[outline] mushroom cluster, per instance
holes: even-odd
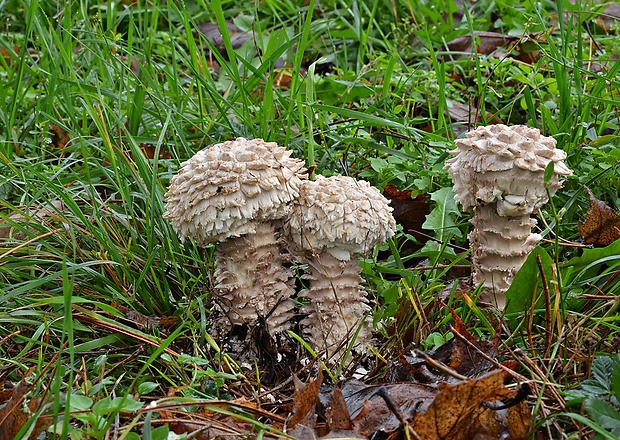
[[[375,188],[367,182],[343,176],[334,176],[327,178],[318,175],[314,181],[305,181],[300,188],[300,196],[293,204],[292,214],[285,223],[284,232],[293,245],[293,253],[309,264],[309,273],[304,276],[309,280],[309,287],[298,295],[309,302],[300,309],[305,316],[301,323],[305,338],[329,357],[340,358],[350,341],[355,337],[354,347],[363,347],[371,337],[371,324],[366,294],[361,286],[359,258],[366,256],[377,244],[382,243],[394,235],[395,223],[388,200]]]
[[[171,180],[166,197],[166,210],[164,215],[171,223],[181,240],[192,239],[202,246],[217,242],[215,279],[220,293],[215,303],[222,317],[217,328],[229,330],[236,326],[253,326],[259,317],[264,317],[271,337],[291,327],[294,303],[291,297],[294,291],[291,281],[293,271],[285,266],[286,253],[283,248],[279,232],[281,221],[290,213],[292,201],[298,197],[300,184],[307,176],[302,161],[291,157],[291,152],[274,143],[238,138],[202,150],[182,164],[178,172]]]
[[[572,171],[563,163],[567,153],[556,148],[556,140],[551,137],[542,136],[538,129],[525,126],[509,126],[498,124],[478,128],[468,133],[465,139],[456,140],[456,149],[451,152],[454,157],[446,161],[446,167],[451,175],[454,183],[455,198],[464,208],[473,210],[472,222],[473,228],[468,237],[472,248],[473,279],[475,284],[482,284],[481,298],[501,309],[505,307],[505,292],[510,286],[515,275],[527,257],[542,237],[530,230],[538,223],[530,216],[549,201],[562,184],[560,177],[571,175]],[[554,174],[545,182],[544,176],[549,162],[554,162]]]
[[[218,292],[213,305],[220,318],[214,325],[222,333],[229,333],[237,326],[255,327],[261,318],[265,319],[271,338],[292,327],[295,307],[291,254],[308,265],[309,286],[298,295],[307,302],[300,310],[305,317],[300,324],[308,343],[330,356],[343,354],[342,349],[356,336],[355,347],[364,346],[370,338],[369,306],[361,284],[359,258],[367,255],[375,245],[385,241],[394,234],[395,223],[388,200],[367,182],[341,176],[327,178],[319,176],[313,181],[307,179],[307,171],[300,160],[292,158],[290,152],[274,143],[240,138],[209,147],[182,164],[177,174],[172,178],[166,197],[166,211],[164,215],[171,223],[181,240],[192,239],[202,246],[217,242],[215,276]]]

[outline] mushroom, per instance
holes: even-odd
[[[302,180],[307,177],[301,160],[292,158],[290,152],[272,142],[268,143],[260,139],[251,140],[239,139],[214,145],[198,153],[182,164],[177,174],[172,178],[166,196],[166,209],[164,217],[168,219],[182,241],[188,238],[195,240],[199,246],[220,242],[215,251],[216,263],[215,277],[220,294],[215,300],[215,309],[223,313],[217,326],[226,331],[238,326],[255,324],[259,318],[266,318],[266,326],[271,336],[290,328],[294,305],[293,299],[292,270],[283,266],[287,255],[283,250],[280,236],[281,220],[290,213],[290,204],[297,196]]]
[[[358,333],[354,347],[361,347],[371,339],[371,321],[368,315],[370,308],[361,285],[359,258],[367,255],[376,244],[384,242],[394,234],[395,222],[388,200],[375,188],[365,181],[358,181],[350,177],[338,176],[329,177],[317,176],[315,181],[304,181],[300,189],[300,196],[293,204],[293,212],[284,224],[284,233],[293,244],[292,252],[309,264],[309,273],[303,276],[310,281],[308,288],[301,291],[299,296],[309,302],[300,309],[302,314],[307,315],[301,322],[303,335],[310,344],[326,352],[327,357],[339,357],[350,340]]]
[[[473,209],[472,224],[473,228],[468,237],[472,248],[472,262],[473,280],[476,285],[482,283],[481,299],[491,302],[501,310],[505,307],[505,293],[509,288],[516,273],[521,267],[530,253],[542,237],[530,230],[538,222],[530,216],[545,204],[562,185],[559,177],[571,175],[572,171],[563,163],[567,153],[556,148],[556,140],[551,137],[542,136],[538,129],[525,126],[509,126],[498,124],[478,128],[466,134],[466,138],[456,140],[456,149],[450,152],[454,157],[446,161],[445,165],[452,177],[454,183],[455,199],[466,209]],[[552,160],[554,164],[554,173],[546,183],[544,177],[546,168]]]

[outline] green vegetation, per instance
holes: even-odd
[[[209,334],[209,304],[212,292],[212,250],[180,242],[163,216],[165,188],[181,162],[208,145],[241,136],[279,142],[325,175],[346,174],[365,179],[382,189],[389,184],[429,196],[432,210],[424,226],[436,237],[413,252],[417,240],[405,230],[362,265],[373,301],[375,323],[393,321],[402,303],[409,304],[389,337],[382,327],[378,354],[389,359],[393,349],[410,343],[431,349],[451,339],[451,312],[436,299],[440,295],[475,335],[485,340],[498,333],[497,319],[471,301],[477,295],[450,284],[455,275],[466,278],[468,214],[460,212],[449,196],[451,182],[443,166],[456,137],[472,126],[498,122],[536,126],[568,153],[567,165],[575,171],[537,219],[545,240],[536,253],[544,263],[547,285],[543,285],[534,254],[521,271],[526,282],[512,285],[500,360],[518,360],[520,373],[533,380],[540,392],[532,402],[539,432],[547,438],[571,438],[591,432],[618,433],[618,417],[612,427],[602,413],[618,409],[619,362],[607,384],[610,394],[569,413],[559,395],[588,378],[596,354],[619,351],[620,240],[606,247],[581,250],[577,225],[585,217],[589,199],[583,184],[616,211],[620,205],[620,58],[620,22],[605,12],[606,4],[591,0],[546,2],[479,1],[465,11],[456,3],[440,1],[326,0],[206,1],[0,0],[0,380],[29,383],[29,398],[43,401],[16,438],[26,435],[42,413],[58,422],[53,428],[61,438],[105,438],[111,431],[126,438],[166,438],[169,429],[141,408],[171,392],[171,401],[188,406],[200,399],[228,399],[259,392],[262,378],[242,371]],[[213,28],[205,34],[198,31],[204,23],[215,23],[224,37],[218,42]],[[491,36],[475,32],[492,30],[504,36],[491,50]],[[256,435],[278,430],[255,419]]]

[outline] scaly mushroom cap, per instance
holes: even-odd
[[[377,244],[382,243],[394,235],[395,223],[389,201],[374,187],[367,182],[344,176],[336,176],[328,177],[318,176],[314,181],[305,181],[300,188],[300,197],[293,205],[293,211],[285,226],[287,234],[298,248],[315,253],[326,251],[339,260],[349,260],[352,256],[366,255]]]
[[[248,140],[239,138],[204,149],[182,164],[178,172],[171,180],[166,197],[166,211],[163,218],[168,218],[182,241],[188,238],[194,239],[199,245],[205,245],[233,237],[254,233],[258,223],[283,218],[290,212],[290,202],[298,196],[300,184],[305,177],[302,159],[291,158],[291,152],[273,142],[266,142],[261,139]]]
[[[457,139],[456,144],[457,148],[451,152],[454,157],[445,162],[454,182],[455,199],[467,210],[477,205],[497,202],[497,211],[500,216],[514,216],[529,215],[549,201],[544,181],[544,172],[550,160],[554,162],[554,176],[546,183],[551,196],[561,187],[560,176],[572,175],[572,171],[563,162],[567,154],[562,150],[555,148],[556,142],[555,138],[542,136],[539,130],[522,125],[511,127],[501,124],[478,128],[468,133],[465,139]]]

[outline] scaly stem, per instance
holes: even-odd
[[[360,267],[358,259],[343,261],[336,258],[326,251],[309,259],[310,271],[305,277],[310,280],[309,288],[299,293],[301,297],[310,301],[308,305],[302,307],[301,312],[308,315],[301,323],[305,335],[315,347],[326,352],[328,359],[336,355],[336,360],[343,355],[346,348],[360,326],[361,327],[354,346],[361,347],[369,341],[371,336],[371,324],[366,314],[370,309],[367,303],[366,294],[361,287]]]
[[[476,285],[483,283],[481,299],[490,302],[501,310],[506,306],[505,293],[509,288],[516,273],[521,267],[542,236],[531,232],[531,228],[536,225],[536,220],[527,215],[516,217],[503,217],[498,215],[496,203],[475,207],[472,220],[473,227],[469,237],[472,248],[473,281]]]
[[[266,318],[268,330],[272,336],[291,328],[294,304],[291,297],[294,293],[292,282],[292,270],[284,266],[286,253],[281,248],[279,234],[275,229],[277,222],[261,223],[255,233],[227,240],[219,245],[216,251],[216,265],[215,278],[221,295],[215,305],[223,312],[222,324],[225,329],[227,320],[230,328],[236,325],[255,325],[259,316]]]

